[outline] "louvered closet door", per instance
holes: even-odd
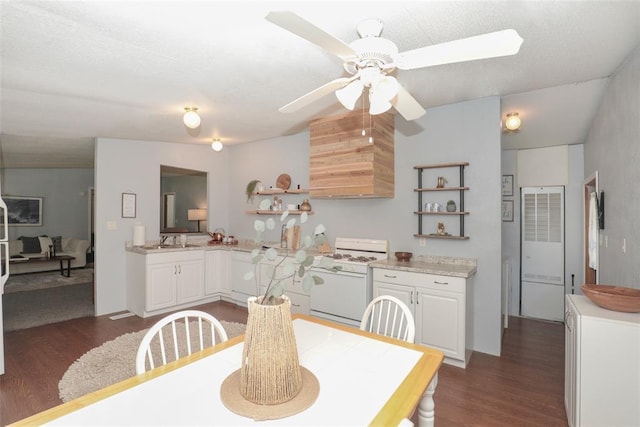
[[[564,232],[564,187],[528,187],[522,189],[521,198],[522,215],[521,224],[522,257],[521,264],[521,315],[549,320],[563,320],[564,306],[564,259],[565,255]]]

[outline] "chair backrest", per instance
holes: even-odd
[[[395,297],[388,295],[382,295],[373,299],[366,309],[361,320],[360,329],[413,343],[415,336],[415,324],[413,316],[409,308],[402,301]]]
[[[205,312],[194,310],[186,310],[171,314],[160,320],[150,328],[143,338],[139,346],[136,357],[136,374],[144,373],[147,369],[152,369],[191,354],[195,351],[199,351],[220,342],[225,342],[229,338],[221,323],[213,316]],[[216,342],[216,332],[219,340]]]

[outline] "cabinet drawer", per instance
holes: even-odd
[[[150,254],[146,255],[146,263],[149,265],[154,264],[175,263],[179,263],[182,261],[200,260],[204,260],[204,250],[189,250],[183,251],[167,252],[155,254]]]
[[[460,293],[465,293],[466,279],[458,277],[411,272],[397,270],[373,268],[373,280],[388,283],[414,286],[429,289]]]

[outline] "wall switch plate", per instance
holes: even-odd
[[[117,230],[117,222],[115,221],[107,221],[106,227],[107,225],[107,230]]]
[[[426,246],[426,238],[420,238],[419,241],[419,246],[423,247]]]

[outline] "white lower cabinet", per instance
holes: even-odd
[[[231,291],[233,302],[239,305],[246,307],[248,298],[257,295],[257,284],[256,277],[245,281],[245,275],[251,271],[257,271],[256,266],[251,261],[251,252],[233,251],[229,255],[229,261],[228,280]]]
[[[229,285],[228,268],[230,253],[225,250],[210,250],[205,252],[205,272],[206,276],[205,285],[205,296],[217,295],[224,300],[231,301],[231,289]]]
[[[624,427],[633,426],[640,426],[640,314],[616,312],[598,307],[583,295],[567,295],[565,313],[565,404],[569,427],[590,426]]]
[[[445,355],[445,363],[465,368],[472,353],[471,346],[473,339],[472,290],[472,278],[465,278],[427,274],[380,268],[373,268],[373,293],[374,297],[381,295],[391,295],[400,299],[411,309],[416,325],[415,343],[420,344],[441,350]]]
[[[301,280],[296,276],[287,280],[285,295],[290,298],[291,306],[291,314],[310,314],[310,296],[302,290]],[[276,277],[282,277],[282,273],[283,265],[277,266],[282,260],[281,256],[272,261],[262,260],[259,267],[260,292],[262,296],[265,293],[271,281],[275,269]]]
[[[180,252],[167,252],[147,255],[127,252],[127,304],[128,310],[142,317],[146,317],[201,303],[204,297],[205,268],[204,251],[184,251]]]

